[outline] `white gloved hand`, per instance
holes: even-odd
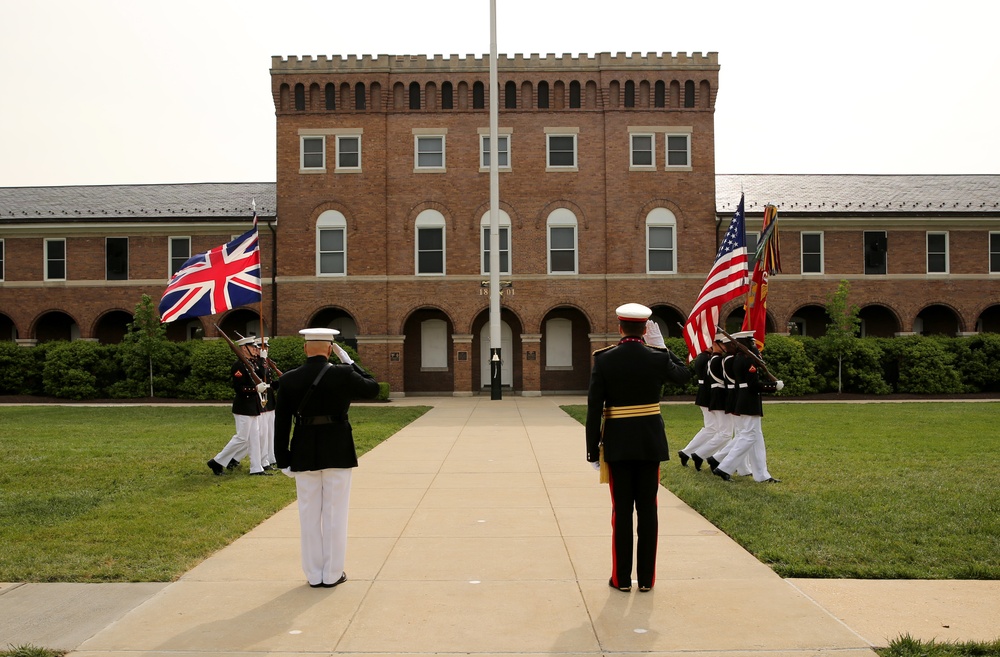
[[[293,478],[296,476],[290,471],[290,467],[286,467],[281,469],[281,472],[287,476]]]
[[[780,380],[776,382],[776,390],[779,391],[783,389],[784,385],[783,381]]]
[[[261,349],[260,354],[261,358],[266,360],[268,356],[268,351],[265,347],[264,349]]]
[[[270,385],[264,382],[260,383],[256,385],[256,390],[258,393],[262,393],[269,389]]]
[[[658,325],[652,320],[647,320],[646,325],[646,334],[645,332],[646,343],[652,346],[662,348],[666,347],[662,334]]]
[[[590,463],[596,471],[600,469],[600,462],[598,461],[594,461],[596,462],[590,462]]]
[[[342,363],[350,365],[354,362],[343,348],[338,344],[334,342],[332,346],[334,352]]]

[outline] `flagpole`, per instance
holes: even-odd
[[[498,117],[497,45],[496,38],[496,0],[490,0],[490,55],[489,86],[490,172],[490,227],[489,254],[490,272],[489,301],[491,400],[502,400],[502,366],[501,345],[500,290],[499,271],[500,267],[499,248],[499,236]]]

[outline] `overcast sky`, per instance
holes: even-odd
[[[0,0],[0,186],[201,182],[270,182],[275,180],[275,123],[269,76],[271,56],[489,54],[490,0],[231,0]],[[1000,47],[996,46],[1000,3],[993,0],[730,1],[611,0],[607,1],[497,0],[498,53],[554,54],[718,52],[722,72],[715,116],[717,173],[999,173]]]

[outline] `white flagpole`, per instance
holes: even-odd
[[[499,250],[499,187],[498,164],[498,95],[496,20],[496,0],[490,0],[490,51],[489,92],[490,164],[489,168],[490,180],[490,229],[489,252],[490,273],[489,299],[491,395],[491,400],[498,400],[502,398],[501,367],[502,363],[501,352],[500,283],[499,276],[500,263]]]

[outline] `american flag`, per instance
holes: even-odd
[[[261,301],[260,257],[257,226],[228,243],[192,257],[176,272],[169,282],[159,304],[161,323],[213,314]]]
[[[747,293],[749,289],[745,232],[744,198],[741,193],[741,198],[728,230],[720,246],[715,262],[699,295],[684,327],[684,338],[689,350],[689,358],[693,358],[711,347],[717,330],[721,306],[728,301]]]

